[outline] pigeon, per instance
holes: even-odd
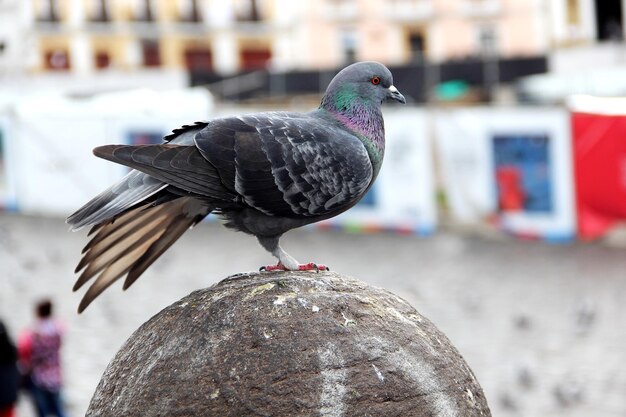
[[[388,100],[406,103],[405,98],[393,84],[392,74],[384,65],[376,62],[358,62],[344,68],[330,82],[318,108],[307,113],[289,112],[264,112],[215,119],[183,126],[164,137],[162,144],[140,145],[106,145],[93,149],[96,156],[132,168],[125,177],[95,197],[66,220],[73,231],[92,225],[89,235],[93,236],[85,247],[75,272],[82,272],[72,290],[77,290],[94,278],[79,305],[79,313],[115,281],[125,276],[123,290],[127,288],[184,233],[212,212],[222,218],[226,227],[255,236],[260,244],[278,260],[277,264],[262,268],[266,270],[326,270],[327,266],[311,263],[301,264],[283,250],[279,243],[280,237],[289,230],[336,216],[354,206],[371,187],[381,167],[385,146],[384,123],[380,105]]]

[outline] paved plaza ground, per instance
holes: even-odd
[[[447,334],[472,367],[486,394],[494,416],[612,417],[626,414],[626,248],[597,243],[589,244],[550,245],[539,242],[523,242],[500,236],[445,230],[427,238],[389,234],[352,234],[335,231],[296,230],[286,235],[282,246],[298,260],[326,263],[335,271],[387,289],[406,299]],[[133,331],[158,311],[196,289],[206,287],[236,272],[250,271],[274,261],[251,237],[226,230],[216,223],[201,224],[188,233],[125,293],[115,284],[79,316],[75,312],[82,293],[72,293],[73,269],[87,240],[86,231],[70,233],[62,220],[0,213],[0,318],[6,321],[14,335],[31,322],[33,302],[46,295],[55,300],[59,316],[69,328],[63,352],[66,375],[65,397],[71,416],[83,415],[106,365]],[[29,405],[22,401],[20,417],[30,417]]]

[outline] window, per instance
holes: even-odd
[[[234,4],[236,19],[240,21],[256,22],[262,20],[258,0],[236,0]]]
[[[57,0],[39,0],[37,3],[37,20],[43,22],[59,22],[58,4]]]
[[[97,69],[104,69],[110,67],[111,62],[110,61],[110,56],[108,52],[104,51],[97,51],[95,55],[95,65]]]
[[[567,8],[566,12],[567,16],[567,23],[570,25],[580,25],[580,11],[579,4],[578,0],[567,0]]]
[[[341,32],[341,41],[342,51],[344,63],[348,64],[356,61],[357,57],[357,36],[355,31],[351,29],[347,29]]]
[[[70,64],[69,55],[67,51],[62,49],[56,49],[45,52],[44,58],[45,60],[44,64],[46,69],[56,71],[62,71],[70,69]]]
[[[91,0],[89,17],[91,21],[96,22],[106,22],[110,21],[110,17],[109,13],[108,2],[107,0]]]
[[[160,50],[158,41],[154,40],[142,40],[143,64],[146,67],[159,67],[161,64]]]
[[[213,67],[212,56],[211,51],[207,48],[196,47],[185,50],[185,54],[184,58],[186,67],[189,71],[204,72],[212,72]]]
[[[479,53],[484,56],[492,56],[497,54],[498,40],[496,31],[494,27],[490,25],[484,25],[479,27],[478,32],[479,49]]]
[[[408,41],[410,50],[410,60],[413,62],[420,62],[424,59],[425,45],[424,35],[420,32],[410,32]]]
[[[623,17],[622,4],[620,0],[595,0],[596,14],[597,40],[602,41],[608,40],[621,41],[623,38]]]
[[[255,70],[267,68],[266,67],[268,63],[271,58],[271,51],[268,49],[245,49],[241,51],[240,58],[242,69],[247,70]]]
[[[179,20],[183,22],[201,22],[201,16],[197,0],[179,0]]]
[[[137,21],[150,22],[154,21],[154,17],[153,13],[152,2],[151,0],[135,0],[134,19]]]

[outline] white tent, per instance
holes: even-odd
[[[113,143],[127,143],[132,140],[132,136],[142,134],[163,136],[181,125],[208,119],[211,115],[213,103],[210,94],[205,89],[197,88],[187,90],[161,91],[141,90],[119,93],[109,93],[83,98],[75,98],[56,95],[31,95],[17,99],[9,106],[4,106],[3,117],[11,123],[10,136],[6,137],[10,150],[10,167],[15,180],[16,202],[18,210],[25,213],[49,214],[66,216],[125,173],[128,169],[92,156],[92,149],[97,146]]]

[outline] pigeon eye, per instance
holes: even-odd
[[[371,83],[374,85],[379,85],[381,81],[380,77],[376,76],[375,75],[372,79],[371,77]]]

